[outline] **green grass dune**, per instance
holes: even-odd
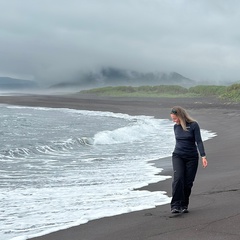
[[[81,91],[80,93],[94,94],[102,96],[128,97],[187,97],[214,97],[231,101],[236,102],[240,102],[240,84],[235,84],[228,86],[206,85],[200,85],[188,88],[183,87],[176,85],[170,85],[148,86],[141,86],[137,87],[129,86],[120,86],[114,87],[108,86],[110,87],[97,88],[86,90]]]

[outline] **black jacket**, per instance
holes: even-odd
[[[180,125],[175,124],[174,126],[174,130],[176,141],[176,143],[175,148],[173,153],[183,157],[185,156],[188,157],[197,157],[198,155],[198,150],[202,157],[205,156],[205,152],[204,147],[201,136],[200,129],[200,128],[197,122],[193,122],[191,123],[187,123],[186,128],[187,126],[187,131],[183,130],[182,126]]]

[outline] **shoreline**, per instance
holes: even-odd
[[[99,240],[103,239],[108,240],[137,239],[141,240],[174,239],[239,239],[240,235],[238,231],[237,221],[240,220],[240,212],[238,204],[239,192],[239,158],[238,149],[240,141],[240,135],[237,130],[240,117],[240,104],[230,104],[226,102],[216,101],[213,99],[178,99],[156,98],[152,99],[136,98],[119,98],[70,95],[64,96],[57,96],[33,95],[31,96],[0,96],[0,103],[17,105],[47,107],[56,107],[126,113],[132,115],[144,115],[153,116],[157,118],[169,118],[169,109],[175,105],[180,105],[188,110],[191,115],[199,122],[201,128],[212,131],[217,133],[218,136],[204,142],[209,164],[208,169],[203,169],[199,167],[190,202],[190,213],[179,218],[169,218],[170,214],[170,209],[169,205],[161,205],[154,208],[93,220],[81,225],[34,238],[31,240],[63,240],[67,239],[76,240],[80,239]],[[171,186],[171,179],[152,184],[140,189],[145,189],[151,191],[159,190],[166,191],[168,196],[170,196]],[[164,169],[160,174],[169,175],[171,169]],[[165,162],[171,159],[166,157]]]

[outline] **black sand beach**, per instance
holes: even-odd
[[[174,239],[183,240],[203,240],[240,240],[239,224],[240,220],[240,180],[239,157],[240,137],[239,127],[240,113],[240,104],[235,104],[209,98],[190,98],[185,99],[181,98],[176,99],[162,98],[120,98],[85,96],[78,95],[52,96],[28,95],[30,96],[0,96],[0,103],[19,105],[69,108],[87,110],[109,111],[113,112],[126,113],[132,115],[149,115],[158,118],[169,118],[169,112],[171,107],[175,105],[179,105],[187,109],[190,113],[199,123],[201,128],[212,131],[217,133],[217,137],[205,142],[205,147],[209,164],[208,168],[204,169],[200,165],[190,200],[189,213],[181,215],[177,217],[172,217],[169,205],[164,205],[151,209],[124,214],[112,217],[108,217],[92,221],[85,224],[49,234],[41,237],[34,238],[31,240],[170,240]],[[171,179],[144,187],[150,191],[161,190],[165,190],[170,197],[171,195]],[[166,168],[161,174],[171,174],[171,168]],[[166,161],[172,161],[168,157]]]

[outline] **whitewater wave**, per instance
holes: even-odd
[[[146,119],[144,120],[139,120],[135,122],[132,122],[131,125],[123,127],[110,131],[102,131],[96,134],[95,135],[93,139],[94,139],[94,144],[98,145],[99,144],[113,144],[126,143],[130,143],[136,141],[140,141],[143,139],[145,139],[160,130],[159,128],[160,124],[158,119],[157,123],[155,119]]]
[[[148,138],[160,131],[159,126],[164,126],[164,123],[169,126],[169,124],[166,120],[157,120],[153,118],[144,118],[146,119],[140,117],[140,119],[135,119],[129,123],[129,125],[112,130],[100,131],[96,133],[93,137],[82,137],[70,138],[66,140],[61,141],[53,141],[46,143],[41,144],[37,143],[33,146],[27,146],[4,150],[0,150],[0,157],[11,158],[21,158],[30,157],[34,155],[60,155],[73,150],[78,150],[82,147],[94,145],[106,145],[126,143],[131,143],[135,141],[144,141]],[[162,132],[167,130],[161,129]],[[159,122],[161,121],[161,125]]]
[[[93,140],[92,138],[84,137],[79,137],[81,138],[69,139],[64,142],[54,142],[48,145],[39,145],[31,147],[26,147],[9,149],[0,151],[0,157],[3,158],[3,157],[8,158],[24,158],[28,156],[35,155],[43,154],[50,155],[61,155],[61,153],[63,153],[67,151],[71,151],[71,150],[76,148],[77,147],[91,145],[93,144]]]

